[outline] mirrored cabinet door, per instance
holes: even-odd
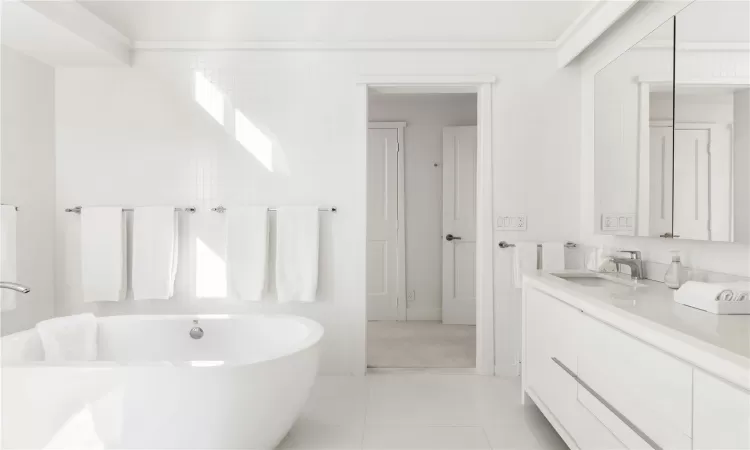
[[[676,69],[674,113],[674,235],[681,239],[704,240],[750,244],[750,1],[696,1],[676,15],[676,36],[675,59]]]
[[[671,236],[673,223],[673,137],[674,17],[663,24],[597,74],[595,80],[595,229],[604,234],[640,236]]]

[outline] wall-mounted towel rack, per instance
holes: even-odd
[[[196,208],[194,207],[176,207],[175,210],[177,212],[181,212],[196,213]],[[69,212],[73,213],[80,214],[83,208],[82,206],[76,206],[72,208],[66,208],[64,212]],[[134,208],[123,208],[123,211],[134,211]]]
[[[227,211],[226,207],[220,205],[220,206],[212,208],[211,207],[211,211],[219,213],[223,213]],[[318,211],[325,212],[331,212],[335,213],[338,211],[337,207],[333,206],[334,207],[324,208],[319,208]],[[279,211],[278,210],[278,208],[270,207],[272,208],[268,208],[268,211],[273,212]]]
[[[500,241],[498,245],[499,245],[500,248],[504,249],[514,247],[517,245],[513,244],[512,244],[505,241]],[[563,245],[567,248],[576,248],[578,244],[568,241]],[[538,244],[538,247],[540,248],[543,246],[540,244]]]

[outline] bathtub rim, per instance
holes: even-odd
[[[184,360],[176,361],[164,360],[152,361],[140,360],[126,361],[106,360],[57,362],[37,361],[5,362],[0,359],[0,365],[2,369],[11,368],[73,368],[86,369],[135,368],[210,370],[220,370],[237,369],[267,363],[295,355],[310,349],[318,345],[324,334],[324,327],[316,321],[302,316],[287,314],[250,313],[246,314],[214,314],[130,314],[103,316],[96,316],[97,324],[103,321],[113,321],[130,319],[145,320],[191,320],[216,319],[223,320],[247,318],[286,319],[300,322],[310,330],[310,334],[290,351],[273,357],[250,362],[232,362],[222,361],[222,365],[201,364],[218,362],[220,360]],[[0,340],[22,333],[33,332],[34,327],[1,337]]]

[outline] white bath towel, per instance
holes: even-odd
[[[278,209],[277,220],[276,275],[276,285],[279,302],[312,302],[316,300],[319,258],[319,213],[317,207],[284,207]]]
[[[54,318],[37,323],[36,329],[41,341],[45,354],[45,361],[61,362],[66,361],[94,361],[97,357],[97,318],[92,314],[87,313],[77,315]]]
[[[674,294],[675,301],[681,304],[716,314],[750,314],[750,303],[739,287],[733,283],[709,283],[693,281],[688,281],[679,288]]]
[[[268,207],[236,207],[228,210],[227,237],[228,283],[236,292],[240,300],[253,301],[260,301],[267,285],[268,261]]]
[[[522,288],[522,279],[523,273],[533,271],[537,269],[538,257],[538,245],[534,242],[518,242],[515,247],[513,264],[514,274],[514,286],[517,288]]]
[[[560,271],[565,269],[565,248],[563,242],[546,242],[541,244],[542,246],[542,269],[549,272],[554,271]]]
[[[118,301],[124,299],[126,292],[126,264],[125,229],[122,208],[116,207],[91,207],[82,209],[81,218],[81,252],[82,286],[83,300],[87,302],[108,301]]]
[[[173,206],[167,207],[139,207],[134,209],[133,224],[133,232],[132,285],[134,300],[153,299],[167,299],[173,297],[178,258],[178,218]]]
[[[15,206],[3,205],[0,208],[0,280],[13,282],[17,281],[17,259],[16,255],[17,237],[17,214]],[[16,292],[9,290],[3,288],[0,292],[0,311],[7,311],[15,309],[16,305]]]

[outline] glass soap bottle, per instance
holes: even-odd
[[[664,277],[664,281],[667,286],[672,289],[678,289],[684,282],[684,269],[682,265],[680,255],[678,250],[672,250],[672,261],[668,268]]]

